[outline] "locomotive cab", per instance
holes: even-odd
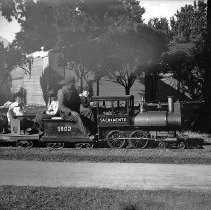
[[[134,97],[131,95],[125,95],[123,96],[109,96],[111,97],[105,96],[96,96],[92,98],[95,103],[96,103],[97,111],[97,121],[98,127],[113,127],[118,126],[131,125],[131,116],[133,115],[134,109]]]

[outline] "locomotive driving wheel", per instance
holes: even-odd
[[[106,138],[107,140],[107,142],[110,148],[115,148],[119,149],[124,147],[126,140],[122,137],[124,137],[122,132],[118,130],[114,130],[110,132],[109,132]]]
[[[93,148],[94,146],[94,144],[92,143],[87,143],[86,146],[86,148]]]
[[[16,146],[18,147],[31,148],[33,147],[33,142],[32,141],[24,140],[20,140],[16,142]]]
[[[167,145],[166,142],[161,142],[158,144],[158,148],[161,149],[166,149]]]
[[[182,141],[178,143],[177,146],[178,149],[185,149],[186,147],[186,143],[183,141]]]
[[[135,139],[131,139],[131,142],[134,148],[146,148],[148,144],[149,140],[148,137],[149,139],[149,133],[145,131],[139,130],[132,132],[132,135],[131,133],[130,138],[134,138]]]
[[[75,149],[76,148],[78,149],[83,148],[83,144],[81,143],[76,143],[75,145]]]
[[[49,142],[51,143],[47,143],[47,147],[52,148],[57,148],[55,149],[63,148],[64,147],[64,143],[56,142],[55,143]]]

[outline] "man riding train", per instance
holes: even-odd
[[[81,110],[81,113],[80,111],[81,103],[82,105],[81,99],[77,90],[75,86],[75,78],[70,76],[65,79],[65,84],[62,89],[61,88],[58,92],[58,100],[60,116],[64,119],[70,122],[76,122],[80,130],[83,134],[85,136],[89,137],[90,141],[95,139],[95,133],[96,131],[95,126],[86,126],[89,125],[93,125],[93,114],[91,109]],[[86,123],[87,121],[91,123]]]

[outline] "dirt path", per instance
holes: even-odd
[[[49,162],[27,161],[0,160],[0,185],[34,186],[49,186],[56,187],[60,186],[71,187],[98,187],[118,189],[140,189],[145,190],[168,189],[180,189],[203,190],[211,190],[211,165],[205,165],[161,164],[130,163],[101,163],[79,162]]]

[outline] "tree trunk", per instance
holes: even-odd
[[[97,91],[96,95],[99,96],[99,77],[97,80]]]
[[[125,95],[130,95],[130,87],[126,86],[125,89]]]
[[[82,93],[83,91],[83,77],[81,75],[80,82],[81,83],[80,85],[81,87],[80,88]]]
[[[181,92],[181,83],[178,79],[177,88],[178,92]]]
[[[80,83],[81,94],[83,91],[83,74],[84,76],[83,72],[83,70],[84,72],[83,67],[81,67],[82,69],[81,70],[80,81],[81,85]]]

